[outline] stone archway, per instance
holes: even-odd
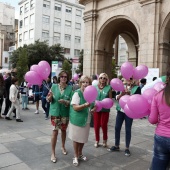
[[[159,54],[158,63],[159,67],[161,70],[162,74],[166,74],[167,67],[170,67],[170,12],[165,19],[160,30],[159,39]]]
[[[129,56],[128,60],[133,63],[134,66],[136,66],[138,62],[138,49],[139,39],[138,32],[139,30],[136,24],[133,23],[128,17],[124,16],[116,16],[111,18],[103,24],[97,35],[96,39],[95,50],[95,55],[94,72],[98,73],[102,72],[106,72],[107,74],[111,75],[111,71],[112,65],[111,66],[113,54],[113,45],[115,40],[118,35],[121,35],[124,39],[125,40],[128,47]]]

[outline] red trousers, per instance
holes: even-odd
[[[106,141],[108,138],[107,134],[108,128],[109,112],[94,112],[93,116],[94,120],[94,128],[96,141],[99,142],[100,140],[100,127],[102,128],[103,134],[103,141]]]

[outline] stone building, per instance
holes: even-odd
[[[79,3],[85,5],[84,19],[85,23],[85,29],[84,52],[85,50],[84,59],[84,74],[91,75],[91,74],[105,72],[111,75],[111,61],[113,54],[113,45],[116,38],[119,34],[126,42],[128,47],[128,51],[129,55],[128,60],[134,64],[134,66],[142,64],[146,65],[150,68],[160,68],[160,75],[164,75],[168,66],[170,62],[170,0],[79,0]]]

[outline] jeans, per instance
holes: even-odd
[[[47,101],[45,97],[42,97],[42,108],[44,109],[46,116],[47,119],[49,115],[49,113],[50,103],[48,102]]]
[[[152,163],[152,170],[166,170],[166,168],[168,165],[170,158],[170,138],[161,136],[155,134],[154,139],[154,153]]]
[[[23,109],[27,108],[28,100],[28,96],[22,96],[22,107]],[[25,108],[24,106],[25,103]]]
[[[125,119],[125,123],[126,137],[126,148],[129,148],[130,143],[131,139],[131,129],[133,121],[134,120],[130,118],[123,112],[119,111],[118,110],[116,119],[115,132],[115,146],[119,146],[120,144],[120,133],[123,122]]]

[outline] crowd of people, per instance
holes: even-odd
[[[125,121],[125,156],[130,156],[131,154],[130,150],[129,150],[131,138],[131,132],[133,123],[133,119],[128,117],[124,112],[124,110],[120,107],[118,102],[122,96],[127,95],[141,94],[141,90],[146,84],[146,79],[142,79],[138,82],[132,78],[128,80],[122,80],[126,89],[122,92],[115,92],[115,99],[117,102],[116,109],[117,111],[115,127],[115,145],[109,148],[107,147],[108,133],[108,125],[110,109],[103,109],[97,112],[95,103],[89,103],[84,99],[83,92],[87,86],[92,85],[97,89],[97,100],[101,101],[106,98],[110,98],[113,99],[113,90],[109,84],[109,78],[106,73],[102,73],[98,76],[98,80],[92,76],[92,78],[85,75],[80,76],[77,82],[70,81],[68,73],[65,71],[61,71],[58,76],[53,78],[53,83],[49,78],[40,85],[33,85],[32,89],[36,107],[36,114],[39,114],[39,101],[42,100],[42,107],[44,111],[46,121],[50,116],[52,128],[53,127],[51,142],[51,161],[56,164],[57,160],[56,147],[59,130],[61,130],[61,150],[62,154],[67,155],[67,150],[65,146],[67,127],[69,130],[68,136],[73,142],[73,148],[74,152],[73,165],[78,166],[80,160],[85,161],[88,159],[83,153],[84,144],[88,142],[89,133],[92,119],[93,117],[94,125],[94,130],[95,138],[94,147],[98,148],[100,144],[100,126],[103,133],[103,139],[102,146],[110,152],[119,151],[120,149],[120,135],[123,122]],[[170,123],[170,70],[168,70],[166,77],[165,88],[159,92],[154,96],[149,117],[148,118],[150,123],[157,124],[154,140],[154,154],[152,164],[152,170],[164,170],[168,165],[170,158],[170,135],[169,131]],[[3,114],[6,120],[11,120],[10,115],[13,111],[17,122],[22,122],[20,115],[20,111],[19,92],[21,92],[22,102],[22,110],[28,109],[27,105],[28,101],[28,89],[26,82],[23,82],[19,87],[18,83],[18,79],[14,77],[12,79],[10,73],[7,73],[5,81],[2,75],[0,75],[0,112],[1,110],[3,101],[5,97],[5,109]]]

